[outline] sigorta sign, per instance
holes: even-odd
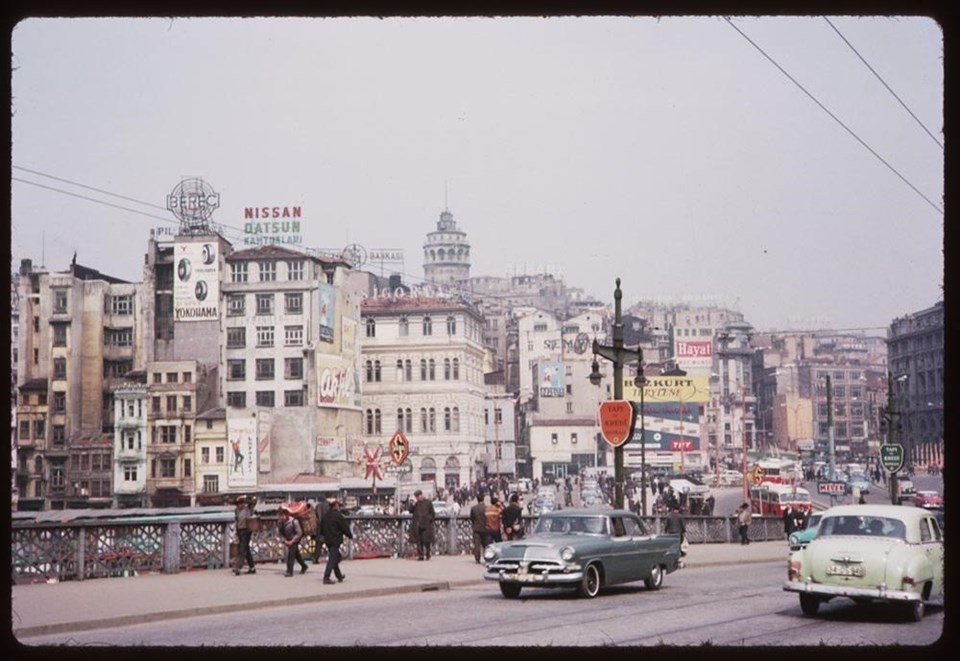
[[[630,401],[624,400],[609,400],[601,403],[599,409],[599,425],[603,438],[614,447],[619,447],[632,437],[636,420],[636,410]]]

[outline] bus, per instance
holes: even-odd
[[[785,508],[788,505],[795,510],[803,510],[808,514],[812,513],[813,506],[810,494],[805,488],[791,485],[773,484],[762,484],[750,488],[749,495],[751,510],[754,514],[765,515],[782,516]]]
[[[798,485],[802,479],[802,472],[800,468],[794,460],[777,458],[765,458],[757,461],[754,467],[754,473],[756,474],[758,468],[762,471],[759,483],[794,485]]]

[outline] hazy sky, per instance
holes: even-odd
[[[336,249],[351,244],[405,250],[405,281],[422,280],[422,247],[446,203],[472,246],[472,275],[501,276],[547,264],[567,281],[611,304],[615,278],[622,277],[626,305],[644,299],[723,300],[739,309],[756,328],[875,328],[939,300],[943,278],[943,36],[935,20],[921,17],[806,17],[678,18],[610,17],[604,18],[26,19],[12,32],[12,269],[25,257],[63,271],[76,250],[80,263],[128,280],[140,280],[149,228],[166,224],[165,197],[183,177],[203,177],[222,197],[214,221],[239,230],[247,206],[301,205],[306,246]]]

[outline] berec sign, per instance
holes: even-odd
[[[609,400],[601,403],[599,409],[599,424],[603,438],[614,447],[618,447],[630,439],[633,433],[636,419],[636,410],[630,401],[624,400]]]

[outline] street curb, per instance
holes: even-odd
[[[263,600],[232,604],[181,609],[134,615],[119,616],[89,621],[67,622],[12,629],[12,633],[19,638],[84,631],[200,616],[232,613],[274,607],[303,605],[312,603],[418,592],[449,590],[452,585],[470,585],[477,581],[451,583],[446,581],[440,581],[385,588],[377,588],[339,593],[323,593],[312,595],[269,600]]]

